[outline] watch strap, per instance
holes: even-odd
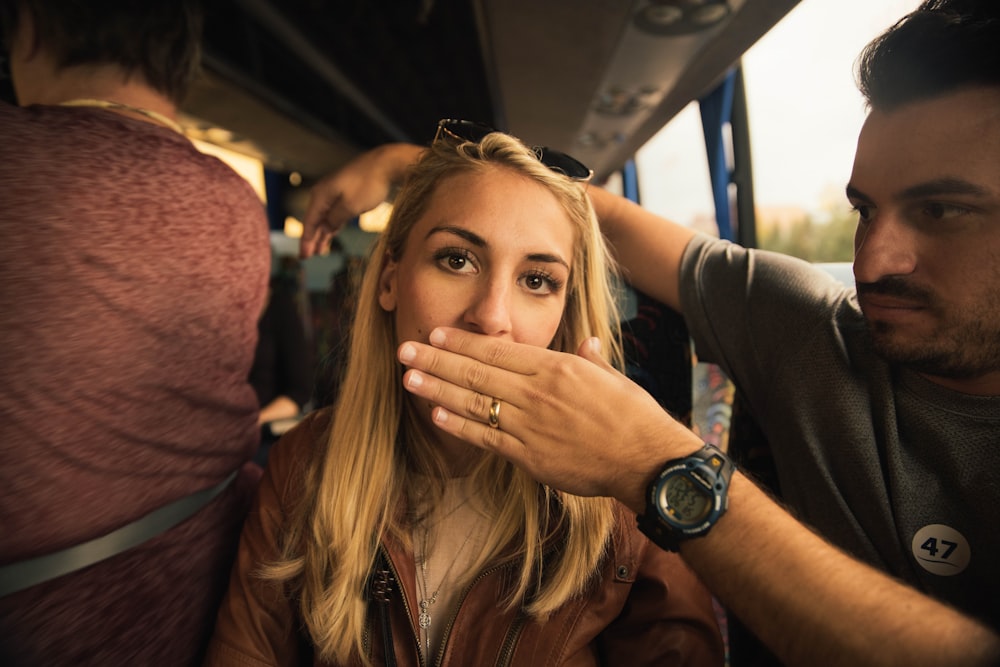
[[[663,550],[678,553],[681,541],[678,533],[669,528],[656,517],[650,515],[650,507],[646,512],[636,516],[638,529],[651,541]]]

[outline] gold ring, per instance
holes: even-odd
[[[500,399],[493,398],[489,412],[488,422],[490,427],[495,429],[499,427],[499,420],[501,404]]]

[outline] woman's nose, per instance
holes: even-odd
[[[476,296],[474,301],[467,310],[465,316],[465,322],[473,326],[477,331],[489,335],[499,335],[510,333],[512,327],[511,310],[511,300],[512,296],[510,288],[500,281],[489,281],[484,284],[482,289]]]

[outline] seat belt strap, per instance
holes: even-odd
[[[0,597],[5,596],[89,566],[121,553],[167,531],[191,516],[217,496],[235,479],[238,471],[234,471],[222,481],[212,487],[191,494],[153,511],[126,525],[106,535],[54,553],[0,566]]]

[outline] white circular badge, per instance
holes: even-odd
[[[911,545],[912,552],[917,562],[927,571],[940,576],[953,576],[965,570],[971,558],[971,551],[967,540],[960,532],[946,525],[940,524],[930,524],[915,532]]]

